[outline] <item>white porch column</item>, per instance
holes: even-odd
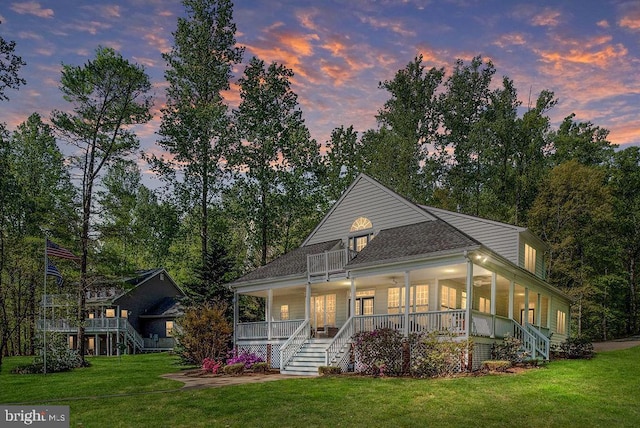
[[[541,320],[541,294],[537,292],[536,314],[535,317],[535,325],[539,328],[540,328]]]
[[[239,298],[238,294],[236,290],[234,290],[233,303],[233,320],[234,326],[233,333],[233,337],[234,351],[237,344],[237,333],[239,321],[239,305],[238,298]]]
[[[496,290],[497,275],[494,271],[492,274],[491,280],[490,303],[490,312],[492,317],[491,334],[491,338],[495,337],[495,326],[496,304],[496,295],[497,291]]]
[[[472,332],[471,325],[471,311],[473,299],[472,290],[473,292],[473,263],[469,258],[467,261],[467,268],[466,291],[467,296],[466,307],[466,317],[465,328],[467,337],[470,337]]]
[[[350,304],[349,311],[350,317],[356,316],[355,315],[355,309],[356,293],[356,289],[355,282],[354,278],[351,278],[350,291]]]
[[[523,325],[527,325],[528,323],[529,303],[529,288],[525,286],[524,305]]]
[[[508,315],[509,319],[514,320],[514,292],[514,288],[515,286],[514,281],[510,281],[509,288],[509,295],[508,300],[509,298],[508,311]]]
[[[552,317],[551,319],[552,313],[552,298],[551,294],[548,298],[547,307],[547,327],[551,332],[551,327]]]
[[[272,321],[272,312],[273,296],[273,292],[271,288],[269,288],[268,292],[266,309],[267,331],[267,339],[271,341],[272,333],[271,323]]]
[[[310,309],[311,291],[311,287],[310,283],[306,283],[305,298],[305,320],[310,320],[310,314],[311,310]]]
[[[410,298],[410,274],[409,270],[404,272],[405,294],[405,302],[404,321],[405,327],[404,331],[405,337],[409,337],[409,320]]]

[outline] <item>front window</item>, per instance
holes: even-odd
[[[478,311],[486,313],[490,313],[490,299],[484,297],[480,297],[479,300],[479,304]]]
[[[441,310],[450,310],[457,309],[457,290],[454,288],[446,286],[441,286]]]
[[[414,313],[417,312],[428,312],[429,289],[429,285],[417,285],[410,287],[410,312]],[[404,313],[405,297],[405,287],[388,288],[388,314]]]
[[[369,242],[371,235],[367,234],[367,235],[358,236],[349,238],[349,248],[354,251],[359,252],[363,250],[364,248]]]
[[[114,318],[115,316],[115,309],[111,308],[107,308],[105,312],[105,316],[108,318]]]
[[[280,319],[283,320],[289,320],[289,305],[281,305],[280,310]]]

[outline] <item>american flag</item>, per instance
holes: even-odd
[[[78,257],[66,249],[61,247],[58,245],[47,239],[46,244],[46,252],[47,256],[50,256],[62,258],[74,260],[80,260],[80,257]]]
[[[63,283],[63,279],[61,274],[57,268],[52,262],[48,261],[46,272],[47,275],[51,275],[56,277],[56,282],[60,287]]]

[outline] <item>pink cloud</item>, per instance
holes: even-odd
[[[167,38],[158,36],[158,35],[152,33],[148,33],[143,37],[147,42],[151,46],[158,51],[164,53],[168,53],[171,49],[171,42]]]
[[[29,1],[30,2],[16,3],[12,3],[11,8],[13,11],[19,14],[29,14],[34,15],[41,18],[52,18],[54,15],[54,11],[48,8],[44,10],[41,5],[37,2]]]
[[[596,23],[597,26],[601,28],[609,28],[610,26],[609,22],[606,20],[601,20]]]
[[[555,10],[549,8],[545,8],[543,11],[533,16],[531,23],[535,26],[555,27],[560,24],[561,18],[561,11]]]
[[[527,38],[525,34],[521,33],[508,33],[506,34],[502,34],[493,44],[503,49],[509,46],[518,45],[523,45],[527,44]]]

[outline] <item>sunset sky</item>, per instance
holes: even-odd
[[[457,58],[468,60],[477,55],[493,60],[497,70],[495,84],[505,75],[513,79],[524,106],[543,89],[553,90],[560,102],[550,113],[554,126],[573,111],[581,121],[588,121],[610,130],[610,141],[623,146],[640,144],[640,0],[529,1],[463,0],[306,1],[280,0],[258,1],[238,0],[234,9],[238,43],[246,47],[245,64],[254,54],[268,62],[277,61],[294,70],[293,86],[312,136],[319,142],[326,142],[333,127],[352,124],[359,132],[376,126],[374,115],[388,97],[386,92],[378,88],[378,82],[390,79],[418,54],[423,54],[425,66],[450,68]],[[16,1],[4,0],[0,6],[0,34],[7,40],[15,40],[17,52],[27,64],[20,73],[28,83],[18,91],[6,91],[11,101],[0,104],[0,118],[11,130],[35,111],[48,118],[52,109],[69,109],[58,88],[62,63],[80,65],[92,58],[96,47],[100,45],[116,48],[126,58],[144,65],[153,82],[155,96],[154,119],[139,132],[144,151],[156,151],[155,142],[165,90],[163,53],[172,47],[176,18],[185,12],[179,0],[70,1],[66,0]],[[232,105],[238,101],[237,91],[227,95]],[[242,64],[236,71],[236,79],[244,69]]]

